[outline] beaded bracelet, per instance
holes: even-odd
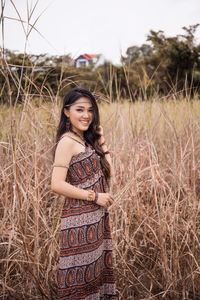
[[[95,192],[92,190],[88,190],[88,196],[86,200],[89,201],[94,201],[95,196]]]

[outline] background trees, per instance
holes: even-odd
[[[196,43],[195,37],[199,24],[183,27],[184,31],[184,35],[177,35],[173,37],[167,37],[163,31],[157,31],[151,30],[148,35],[146,43],[140,46],[134,45],[129,47],[126,52],[126,55],[121,57],[121,66],[115,66],[108,62],[96,68],[91,66],[82,68],[75,68],[74,63],[69,54],[64,56],[47,56],[46,54],[36,55],[26,55],[5,49],[1,59],[0,86],[0,101],[5,103],[12,99],[12,101],[21,101],[25,94],[27,93],[37,96],[51,97],[51,95],[64,95],[66,91],[77,84],[107,96],[111,99],[122,98],[130,98],[134,100],[139,97],[145,100],[154,94],[164,95],[178,92],[182,92],[186,95],[192,95],[199,92],[200,72],[200,44]]]
[[[145,44],[140,47],[134,46],[128,48],[126,53],[127,55],[124,59],[126,65],[130,65],[131,69],[135,69],[140,73],[144,73],[144,69],[148,77],[153,79],[153,89],[157,90],[161,93],[167,93],[171,91],[177,91],[184,90],[186,94],[188,91],[194,93],[194,89],[198,90],[200,77],[200,45],[195,43],[195,33],[199,25],[199,23],[188,28],[184,27],[185,35],[178,35],[174,37],[166,37],[163,31],[158,31],[158,32],[151,30],[146,40],[151,44]],[[151,87],[152,89],[152,82]]]

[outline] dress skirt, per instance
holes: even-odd
[[[58,290],[57,299],[82,299],[89,300],[110,299],[117,300],[113,270],[112,249],[112,244],[109,221],[109,215],[107,209],[93,202],[76,199],[66,198],[64,204],[61,217],[60,252],[58,278]],[[98,192],[105,192],[105,180],[100,163],[100,158],[90,146],[87,146],[85,151],[73,156],[69,166],[67,177],[67,181],[71,184],[79,188],[86,189],[91,189]]]

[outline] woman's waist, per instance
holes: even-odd
[[[78,188],[84,189],[87,190],[94,190],[96,192],[105,192],[106,188],[106,185],[104,176],[95,176],[92,178],[88,178],[80,180],[75,180],[71,178],[68,178],[68,182],[74,186]]]

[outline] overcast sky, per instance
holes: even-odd
[[[40,14],[42,13],[35,25],[40,34],[34,29],[30,34],[27,52],[36,54],[45,53],[56,55],[70,54],[74,58],[81,54],[85,53],[94,54],[101,53],[108,59],[115,63],[119,63],[120,59],[120,53],[125,54],[127,47],[134,45],[140,45],[146,42],[147,35],[151,29],[156,30],[163,30],[168,36],[172,36],[183,33],[182,27],[200,23],[200,0],[96,0],[39,0],[36,8],[29,23],[33,24]],[[15,20],[5,19],[4,40],[4,47],[22,52],[25,44],[25,35],[21,24]],[[38,1],[34,0],[13,0],[23,20],[27,22],[27,3],[29,3],[29,9]],[[17,14],[9,0],[5,0],[5,8],[4,15],[10,18],[18,18]],[[200,41],[200,28],[197,33],[198,41]]]

